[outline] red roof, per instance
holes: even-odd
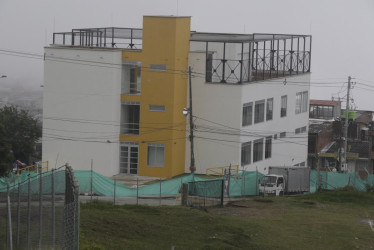
[[[325,100],[315,100],[311,99],[310,102],[311,105],[320,105],[333,106],[338,105],[342,102],[339,101]]]

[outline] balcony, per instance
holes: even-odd
[[[109,27],[107,28],[96,28],[78,29],[74,29],[70,32],[53,33],[53,44],[56,45],[76,46],[83,47],[90,47],[111,48],[134,49],[142,49],[142,29],[130,28],[121,28]]]
[[[307,35],[258,34],[237,34],[207,33],[191,32],[191,50],[201,51],[202,50],[206,52],[206,82],[213,82],[239,84],[246,82],[257,81],[306,73],[310,72],[311,54],[311,36]]]

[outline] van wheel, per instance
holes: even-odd
[[[283,196],[284,194],[284,192],[282,191],[280,191],[279,196]]]

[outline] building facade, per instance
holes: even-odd
[[[191,69],[192,104],[196,173],[206,173],[207,168],[239,164],[244,169],[266,172],[269,165],[291,165],[306,166],[307,156],[307,143],[311,37],[307,36],[264,34],[223,34],[190,32],[190,17],[146,16],[143,21],[143,29],[98,28],[92,29],[75,29],[71,32],[55,33],[53,45],[45,48],[45,75],[43,113],[43,160],[48,160],[58,166],[68,162],[76,169],[90,170],[92,164],[95,171],[107,176],[112,176],[120,173],[146,176],[169,177],[189,172],[190,160],[189,120],[181,112],[188,107],[189,65]]]

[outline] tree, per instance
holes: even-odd
[[[35,119],[30,116],[27,111],[18,109],[17,107],[11,106],[5,106],[0,109],[0,176],[4,176],[8,171],[13,160],[17,159],[28,164],[31,156],[33,155],[36,141],[41,137],[42,133],[41,124]]]

